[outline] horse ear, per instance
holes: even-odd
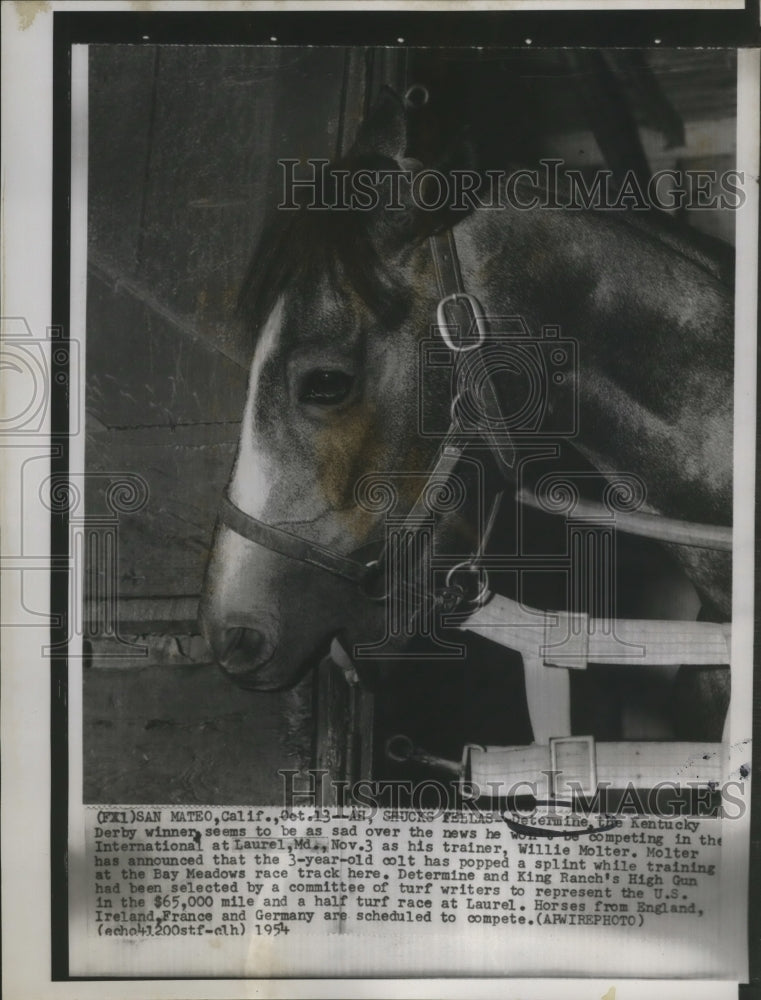
[[[410,243],[418,242],[459,222],[472,210],[469,203],[454,205],[449,198],[436,207],[441,188],[432,181],[435,173],[446,182],[452,175],[452,171],[468,169],[474,172],[476,162],[474,148],[467,134],[463,133],[456,137],[441,157],[428,170],[417,160],[405,158],[397,160],[399,168],[405,172],[405,176],[396,189],[403,211],[374,211],[369,221],[375,240],[389,251],[393,252]]]
[[[407,129],[407,117],[402,99],[390,87],[383,85],[377,100],[367,117],[360,125],[355,142],[347,156],[353,158],[379,154],[397,161],[404,157],[408,140]]]

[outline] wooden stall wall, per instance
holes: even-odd
[[[87,516],[104,512],[107,486],[123,472],[139,474],[147,483],[148,499],[141,511],[119,516],[117,582],[119,636],[143,648],[142,656],[112,636],[90,635],[85,684],[85,798],[97,802],[220,802],[273,800],[280,793],[276,767],[288,766],[288,697],[243,693],[213,668],[196,623],[196,613],[218,502],[234,458],[251,348],[234,315],[238,287],[267,210],[278,201],[279,157],[334,156],[340,127],[342,85],[351,67],[344,49],[95,46],[90,49],[88,310],[87,315],[87,472],[108,474],[87,479]],[[86,580],[88,598],[102,597],[107,568],[95,566]]]

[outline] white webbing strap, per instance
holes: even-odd
[[[588,663],[634,666],[657,665],[729,665],[731,625],[700,622],[620,619],[611,620],[589,619],[587,615],[544,611],[529,608],[501,595],[494,595],[491,600],[459,624],[460,628],[475,632],[521,653],[525,660],[571,669],[585,669]]]
[[[480,787],[496,782],[506,788],[524,782],[539,786],[538,795],[556,796],[559,782],[575,781],[589,793],[597,786],[651,788],[662,782],[705,784],[720,780],[722,772],[722,743],[644,742],[595,743],[591,737],[570,737],[570,669],[585,669],[588,663],[634,666],[729,665],[731,633],[729,625],[698,622],[618,619],[610,622],[578,614],[531,609],[501,595],[496,595],[459,625],[522,654],[527,701],[535,742],[526,748],[470,747],[465,776]],[[545,772],[563,772],[556,781]]]
[[[535,743],[548,744],[551,738],[571,735],[570,673],[566,669],[548,669],[538,657],[528,655],[523,652],[524,677],[527,705]]]
[[[661,742],[623,742],[597,743],[590,737],[564,737],[542,745],[535,744],[525,747],[468,747],[463,777],[478,787],[482,795],[494,797],[531,794],[538,798],[570,797],[572,787],[589,794],[599,787],[649,789],[668,782],[687,787],[691,783],[703,786],[720,782],[723,772],[724,747],[719,743]]]
[[[575,517],[592,519],[596,521],[614,523],[617,530],[630,534],[684,546],[731,552],[733,543],[733,527],[683,521],[660,514],[641,511],[618,511],[613,514],[605,504],[580,498],[575,501],[573,513]],[[517,495],[520,502],[539,510],[545,510],[533,489],[521,489]]]

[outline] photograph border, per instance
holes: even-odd
[[[50,328],[61,333],[60,344],[69,347],[71,236],[70,200],[72,176],[71,50],[74,44],[102,43],[165,44],[266,44],[275,36],[278,45],[338,45],[451,46],[453,37],[464,47],[525,47],[529,38],[533,47],[648,45],[758,48],[760,40],[758,0],[752,0],[741,10],[656,10],[568,11],[482,10],[465,13],[376,10],[359,12],[316,9],[279,11],[270,9],[219,11],[189,10],[111,11],[61,9],[53,4],[53,101],[52,304]],[[53,982],[111,981],[154,982],[158,977],[69,977],[68,859],[69,733],[68,659],[60,654],[50,659],[50,819],[51,977]],[[66,478],[69,472],[70,444],[67,380],[78,375],[63,355],[54,355],[51,361],[51,473]],[[67,573],[50,574],[51,645],[67,642],[69,597]],[[761,985],[761,892],[749,892],[750,978],[744,994],[747,1000]],[[66,510],[50,511],[51,554],[68,558],[69,523]],[[750,886],[758,886],[761,861],[761,805],[751,797],[752,837]],[[753,687],[753,733],[757,735],[761,711],[759,685]],[[760,593],[758,579],[761,563],[756,545],[756,599]],[[759,777],[759,749],[754,750],[754,776]],[[694,982],[686,982],[690,997],[699,995]],[[195,980],[167,976],[160,979],[183,983]],[[755,651],[758,655],[760,637],[756,623]],[[756,490],[760,482],[757,461]]]

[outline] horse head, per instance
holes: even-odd
[[[489,508],[485,480],[513,469],[512,445],[492,439],[470,465],[464,455],[436,481],[445,451],[441,445],[459,396],[458,372],[479,384],[482,425],[493,428],[490,392],[501,420],[522,421],[533,405],[515,360],[537,373],[543,412],[571,415],[574,454],[604,475],[623,470],[643,485],[641,501],[648,513],[705,524],[729,520],[732,491],[732,293],[688,240],[677,244],[648,221],[612,217],[606,212],[529,211],[509,200],[495,212],[425,193],[420,165],[406,159],[407,129],[403,104],[388,90],[359,131],[355,146],[330,174],[329,185],[352,175],[359,197],[348,206],[327,211],[317,194],[309,205],[281,210],[264,232],[243,285],[240,310],[255,343],[238,452],[216,533],[201,605],[202,627],[220,664],[244,686],[273,689],[294,683],[337,637],[349,651],[375,637],[403,649],[430,608],[430,593],[423,584],[424,561],[413,555],[393,586],[376,579],[378,563],[387,570],[389,522],[414,515],[425,492],[434,493],[436,552],[466,560],[481,546]],[[524,334],[507,329],[511,359],[484,378],[446,334],[445,287],[459,267],[472,309],[458,315],[457,328],[495,334],[497,322],[519,320]],[[730,555],[674,545],[675,555],[707,606],[730,611]],[[549,372],[539,342],[525,338],[560,320],[564,337],[578,349],[577,363]],[[424,366],[420,360],[433,328],[439,330],[439,353],[459,354],[457,363]],[[552,359],[572,355],[555,341],[545,344]],[[439,435],[423,433],[421,413],[433,418]],[[473,303],[482,303],[489,319],[473,317]],[[457,252],[440,248],[451,237]],[[399,626],[389,636],[389,613]]]
[[[397,514],[413,506],[425,476],[439,442],[417,435],[419,402],[418,356],[420,337],[429,330],[437,299],[426,237],[449,222],[444,213],[416,211],[401,184],[394,189],[399,202],[394,212],[380,198],[375,208],[340,211],[280,210],[265,229],[243,284],[239,310],[255,341],[239,446],[228,489],[228,516],[217,525],[201,606],[201,624],[219,663],[243,686],[272,689],[293,683],[339,634],[347,646],[383,631],[385,605],[359,584],[351,567],[367,564],[382,546],[390,489]],[[406,119],[402,103],[386,90],[339,169],[405,177]],[[445,387],[429,384],[427,405],[439,410],[450,404]],[[396,470],[414,470],[391,485]],[[263,525],[268,538],[246,528]],[[356,493],[364,481],[365,499]]]

